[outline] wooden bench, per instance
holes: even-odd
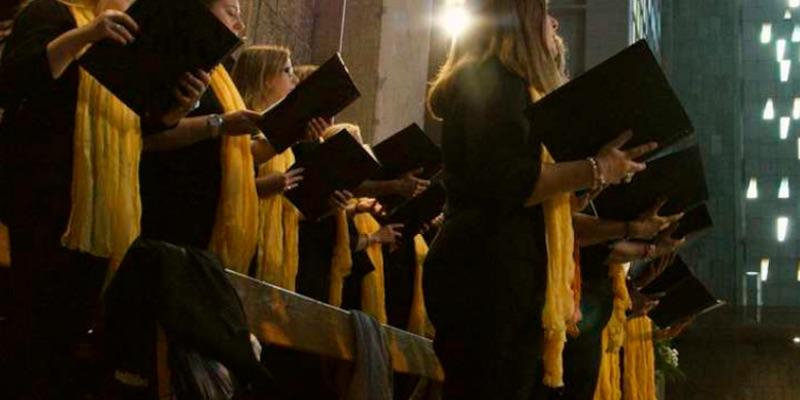
[[[355,337],[349,312],[232,271],[228,271],[230,281],[237,291],[244,305],[251,331],[263,342],[305,352],[346,360],[353,360],[355,349]],[[431,340],[396,328],[384,325],[388,346],[391,356],[393,369],[397,372],[418,376],[440,382],[444,381],[444,372],[434,352]]]

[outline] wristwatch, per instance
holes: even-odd
[[[224,120],[222,116],[218,114],[210,114],[207,118],[207,125],[209,128],[211,138],[216,138],[220,135],[221,131],[222,123],[223,125]]]

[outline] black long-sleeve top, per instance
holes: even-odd
[[[47,45],[62,34],[76,27],[74,19],[66,6],[55,0],[35,0],[23,9],[16,19],[13,30],[6,43],[0,65],[0,107],[5,110],[0,130],[0,186],[4,192],[0,199],[0,217],[15,231],[38,232],[39,238],[57,244],[69,218],[73,151],[74,120],[78,85],[78,69],[74,62],[57,80],[52,77],[47,54]]]
[[[541,140],[531,135],[530,123],[523,112],[531,103],[527,82],[509,70],[494,57],[464,68],[453,77],[439,111],[444,120],[442,148],[444,165],[444,182],[447,197],[444,223],[426,260],[426,300],[429,306],[452,297],[458,298],[482,292],[480,301],[487,301],[497,305],[499,319],[519,317],[520,312],[534,317],[540,313],[544,298],[547,258],[544,215],[541,206],[525,207],[524,203],[532,193],[541,169]]]

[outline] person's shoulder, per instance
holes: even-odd
[[[527,83],[523,78],[509,69],[495,56],[484,59],[463,67],[456,78],[456,85],[460,93],[470,100],[479,102],[503,100],[507,102],[520,102],[527,103],[529,98]]]
[[[55,24],[72,23],[71,16],[67,5],[57,0],[32,0],[23,5],[14,20],[14,29],[17,29],[28,26],[40,26],[48,23]]]

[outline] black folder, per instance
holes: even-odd
[[[308,220],[314,220],[325,214],[329,209],[328,201],[331,194],[337,190],[351,190],[378,171],[380,166],[377,162],[346,130],[342,130],[307,154],[302,160],[294,164],[290,169],[304,168],[303,181],[295,188],[289,191],[285,195]]]
[[[423,172],[417,176],[428,179],[440,170],[442,163],[440,150],[417,124],[414,123],[391,136],[373,147],[373,152],[382,165],[379,177],[383,179],[394,179],[402,174],[423,167]]]
[[[429,187],[423,192],[407,201],[399,206],[386,217],[382,218],[382,224],[398,223],[405,225],[401,231],[405,240],[410,240],[421,231],[424,224],[429,223],[442,212],[445,202],[445,189],[441,182],[437,181],[433,181]]]
[[[713,224],[709,211],[706,205],[702,204],[687,211],[678,223],[678,226],[671,236],[677,239],[684,238],[688,241],[698,237],[712,228]]]
[[[642,294],[653,295],[661,293],[667,293],[679,285],[684,281],[693,277],[691,270],[679,256],[675,256],[673,261],[670,265],[666,267],[662,273],[641,289]],[[643,270],[654,267],[652,263],[658,261],[653,261],[650,265],[646,266]]]
[[[692,276],[682,282],[670,291],[664,297],[659,300],[659,303],[648,315],[659,328],[666,328],[670,326],[684,318],[703,314],[720,307],[727,303],[716,298],[701,281],[692,275]]]
[[[578,160],[595,155],[601,147],[629,128],[634,132],[634,136],[623,148],[628,148],[654,141],[664,148],[691,134],[695,129],[646,42],[642,40],[562,86],[530,106],[526,113],[531,122],[532,134],[538,136],[546,146],[556,161]]]
[[[328,119],[336,115],[360,97],[360,93],[352,79],[339,53],[338,52],[296,87],[289,95],[265,112],[262,118],[257,124],[260,130],[265,134],[276,151],[281,152],[296,142],[302,137],[309,122],[316,117]]]
[[[160,117],[175,103],[174,91],[179,85],[179,81],[186,72],[193,72],[199,69],[209,72],[241,44],[241,40],[222,23],[198,0],[136,0],[126,12],[138,23],[140,29],[133,43],[123,46],[109,40],[103,40],[91,46],[79,60],[80,65],[124,103],[141,117],[145,119]]]
[[[647,164],[647,169],[635,175],[630,183],[612,186],[603,191],[594,201],[595,208],[600,218],[628,221],[635,220],[644,212],[649,209],[662,198],[668,199],[666,203],[660,210],[659,215],[670,215],[685,211],[708,200],[708,192],[700,152],[698,146],[694,146],[658,159]]]

